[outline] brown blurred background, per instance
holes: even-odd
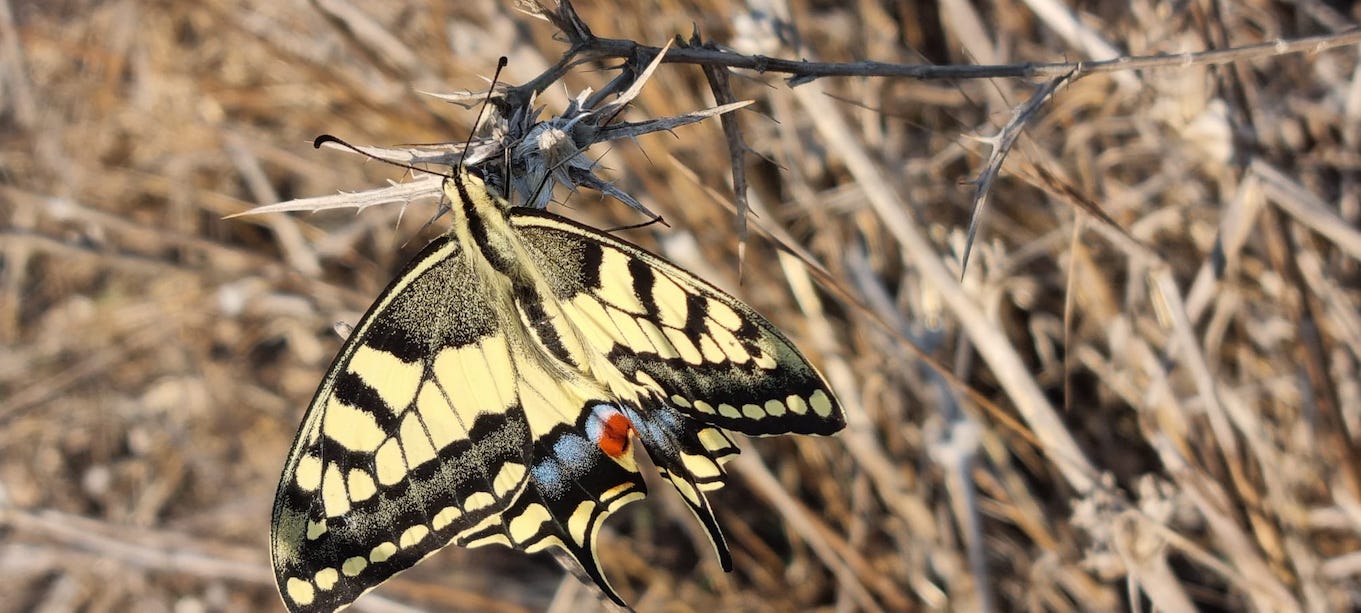
[[[994,186],[963,284],[958,261],[972,210],[970,185],[990,153],[985,143],[1035,88],[1018,80],[823,79],[791,89],[777,74],[734,76],[737,97],[758,102],[739,115],[758,218],[829,269],[822,284],[753,229],[739,282],[727,147],[716,120],[594,150],[618,182],[671,223],[622,233],[742,296],[783,328],[827,374],[850,411],[851,428],[834,439],[748,441],[731,487],[714,495],[737,569],[723,576],[685,509],[665,487],[613,519],[600,553],[614,585],[642,611],[1108,610],[1135,607],[1336,611],[1361,604],[1361,512],[1354,445],[1358,416],[1361,70],[1354,48],[1094,77],[1063,87],[1027,128]],[[401,264],[444,226],[431,202],[348,211],[223,219],[257,205],[381,186],[402,171],[309,144],[321,132],[373,145],[463,140],[476,113],[422,94],[483,89],[499,55],[511,59],[502,80],[519,84],[541,73],[565,51],[552,27],[501,1],[32,1],[0,2],[0,611],[233,611],[281,609],[268,565],[268,521],[277,476],[305,406],[339,345],[332,323],[354,322]],[[694,29],[721,45],[793,59],[947,64],[1047,62],[1195,51],[1354,28],[1355,7],[1340,1],[711,2],[578,3],[595,34],[657,45]],[[547,560],[497,548],[449,549],[360,601],[359,610],[572,611],[598,608],[593,594]],[[625,118],[678,115],[714,104],[697,66],[664,65]],[[554,210],[602,228],[642,221],[619,202],[560,192]],[[614,76],[599,64],[579,67],[540,100],[554,114],[570,95]],[[797,40],[758,35],[769,16],[792,22]],[[1128,236],[1079,211],[1081,201],[1096,203]],[[944,378],[904,347],[907,337],[956,380]]]

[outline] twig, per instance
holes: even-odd
[[[872,61],[846,62],[814,62],[784,59],[762,55],[746,55],[709,47],[677,47],[667,51],[663,62],[747,69],[762,73],[780,73],[790,75],[791,84],[796,85],[826,77],[892,77],[922,79],[1053,78],[1068,75],[1077,78],[1091,74],[1162,68],[1216,65],[1295,53],[1315,53],[1361,43],[1361,29],[1355,28],[1343,32],[1295,39],[1285,39],[1225,49],[1145,56],[1127,56],[1096,61],[1027,63],[1002,65],[950,66],[897,64]],[[605,38],[593,35],[572,9],[569,1],[561,0],[556,11],[540,4],[545,16],[562,30],[572,46],[563,58],[590,59],[652,57],[663,50],[630,40]],[[531,83],[545,87],[560,78],[560,74],[550,80],[537,79]],[[556,13],[569,10],[571,18],[566,18]]]
[[[991,151],[987,161],[974,181],[973,212],[966,235],[966,242],[961,256],[960,273],[962,279],[967,270],[969,258],[979,224],[983,216],[985,204],[993,182],[1000,172],[1003,162],[1023,129],[1045,103],[1052,97],[1059,87],[1073,79],[1075,73],[1070,73],[1046,82],[1023,104],[1014,109],[1012,117],[994,136],[980,140],[990,146]]]

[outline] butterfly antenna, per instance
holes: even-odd
[[[646,221],[628,225],[612,227],[604,230],[607,233],[612,233],[644,228],[654,224],[668,225],[660,215]]]
[[[364,150],[340,138],[330,134],[321,134],[314,139],[313,146],[318,149],[329,143],[334,143],[359,154],[374,160],[413,171],[428,174],[449,178],[448,175],[413,165],[387,159]]]
[[[463,150],[457,163],[455,168],[462,167],[467,157],[472,142],[477,129],[495,92],[495,88],[499,81],[499,76],[502,71],[508,64],[508,58],[502,55],[498,60],[496,69],[489,88],[486,97],[467,139]]]

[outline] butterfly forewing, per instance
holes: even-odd
[[[596,349],[606,352],[611,362],[627,376],[662,393],[663,398],[692,419],[751,435],[800,434],[831,434],[843,428],[842,410],[822,377],[779,330],[751,308],[685,270],[634,245],[550,213],[529,209],[515,209],[513,224],[569,314],[569,319],[585,332]]]
[[[516,481],[514,467],[528,464],[533,441],[523,413],[515,409],[514,398],[497,399],[491,406],[479,406],[453,356],[469,356],[495,335],[494,318],[477,302],[450,303],[442,298],[449,287],[465,286],[471,280],[456,243],[443,238],[427,247],[383,294],[351,334],[315,396],[288,459],[275,501],[272,536],[274,564],[280,589],[291,609],[328,610],[343,606],[368,589],[444,545],[458,533],[499,515],[525,485],[523,470]]]
[[[444,186],[455,210],[453,231],[424,249],[384,292],[350,335],[314,397],[288,459],[275,501],[272,538],[276,579],[290,610],[333,611],[448,543],[469,547],[497,544],[528,551],[558,550],[617,604],[625,602],[609,584],[595,554],[598,531],[610,514],[646,493],[630,447],[637,440],[705,527],[726,570],[732,563],[706,492],[724,485],[722,463],[739,451],[724,429],[757,435],[789,433],[830,434],[843,427],[842,411],[820,375],[775,327],[744,304],[681,269],[625,241],[542,211],[512,208],[488,192],[479,178],[461,171]]]

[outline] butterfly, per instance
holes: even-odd
[[[412,258],[355,326],[317,389],[288,456],[273,506],[271,545],[277,583],[287,607],[294,611],[334,611],[450,543],[469,548],[495,544],[530,552],[551,550],[570,559],[611,601],[627,607],[600,567],[595,550],[601,525],[613,512],[646,494],[632,448],[638,443],[702,523],[725,570],[731,570],[731,557],[706,493],[724,486],[724,462],[739,452],[728,431],[758,436],[790,433],[828,435],[844,428],[843,410],[823,377],[778,329],[748,306],[683,269],[631,243],[544,210],[512,206],[488,187],[479,172],[459,166],[442,184],[452,209],[452,229]]]

